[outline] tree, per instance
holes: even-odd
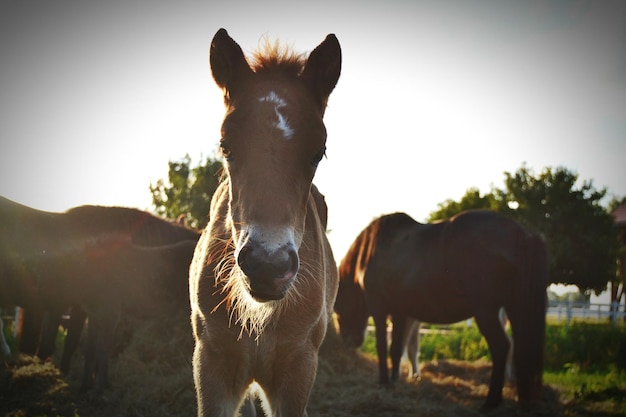
[[[617,271],[615,279],[611,284],[611,302],[621,302],[626,292],[626,225],[621,215],[616,214],[626,207],[626,197],[624,197],[620,200],[614,197],[609,204],[609,210],[612,215],[616,216],[614,220],[618,236],[618,246],[619,248],[617,266]],[[623,318],[626,322],[626,317]]]
[[[539,232],[545,237],[550,255],[550,280],[554,283],[570,284],[578,286],[581,292],[588,294],[592,290],[598,294],[606,289],[607,283],[615,280],[616,262],[618,246],[616,233],[611,215],[600,203],[606,193],[606,189],[596,190],[591,181],[584,181],[580,187],[576,186],[578,175],[564,168],[546,168],[537,176],[524,165],[515,174],[505,173],[505,190],[495,189],[483,197],[476,196],[476,189],[470,189],[459,203],[445,203],[439,207],[438,211],[431,213],[431,217],[439,213],[454,214],[451,210],[472,208],[470,202],[485,204],[482,208],[489,208],[512,216],[532,230]]]
[[[561,167],[555,169],[547,168],[536,177],[526,167],[522,167],[515,174],[505,173],[507,194],[502,200],[517,203],[519,207],[513,212],[519,220],[544,234],[550,254],[550,275],[552,282],[577,285],[582,292],[594,291],[600,293],[606,289],[607,283],[614,280],[617,254],[617,238],[610,213],[600,204],[606,193],[606,189],[596,190],[591,181],[583,181],[580,187],[575,187],[579,176]]]
[[[430,213],[428,220],[430,222],[449,218],[463,211],[475,209],[485,209],[496,210],[499,206],[498,202],[495,200],[495,196],[492,192],[481,197],[479,189],[471,187],[466,192],[459,202],[456,202],[450,199],[438,204],[438,209],[435,211]]]
[[[152,203],[157,214],[173,219],[177,218],[181,215],[185,216],[189,226],[196,228],[204,228],[208,222],[208,217],[210,202],[213,194],[217,188],[222,165],[221,161],[207,157],[204,162],[195,167],[191,168],[191,157],[187,154],[181,161],[168,161],[168,182],[161,179],[157,180],[155,184],[150,183],[150,191],[152,195]]]

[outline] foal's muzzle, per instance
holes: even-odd
[[[296,276],[299,266],[299,260],[297,252],[290,246],[284,246],[271,253],[261,246],[249,241],[248,243],[241,248],[237,257],[237,263],[246,276],[249,284],[251,296],[257,301],[262,302],[281,299],[284,297]]]

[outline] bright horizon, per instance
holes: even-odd
[[[524,163],[537,174],[545,168],[563,166],[579,174],[580,180],[592,180],[595,188],[607,188],[610,196],[626,196],[626,50],[626,3],[621,1],[591,2],[491,2],[485,1],[356,3],[319,2],[293,6],[245,6],[235,1],[217,6],[183,2],[83,3],[66,0],[32,7],[19,1],[0,16],[0,135],[0,195],[41,210],[60,211],[82,204],[117,205],[151,210],[150,183],[167,176],[167,163],[191,155],[193,165],[215,152],[224,113],[221,93],[212,80],[208,64],[208,48],[215,31],[224,26],[247,54],[256,49],[263,37],[280,40],[300,52],[310,52],[329,33],[336,33],[343,50],[343,70],[326,112],[328,158],[321,161],[315,181],[329,205],[329,237],[338,262],[358,233],[375,217],[394,211],[404,211],[421,222],[446,199],[458,200],[470,186],[487,193],[493,186],[503,188],[504,172],[515,172]]]

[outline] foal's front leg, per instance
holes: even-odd
[[[280,357],[280,354],[275,357],[274,374],[270,383],[265,385],[264,381],[259,381],[269,402],[272,417],[307,417],[306,408],[316,375],[318,360],[318,351],[311,345],[305,347],[301,346],[282,348],[279,352],[291,352],[285,357]],[[266,414],[270,410],[265,410]]]
[[[234,417],[239,415],[238,411],[244,399],[250,381],[241,370],[246,368],[245,359],[225,355],[218,350],[209,348],[210,342],[199,339],[196,343],[193,355],[193,373],[198,403],[198,417]]]

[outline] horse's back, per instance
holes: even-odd
[[[490,210],[469,210],[461,213],[449,219],[443,238],[445,239],[444,247],[460,256],[464,253],[473,258],[474,262],[484,260],[508,265],[513,268],[521,268],[524,256],[522,252],[525,240],[532,234],[511,217]]]
[[[366,280],[370,285],[379,285],[391,288],[395,287],[399,291],[403,291],[405,286],[414,285],[416,278],[416,272],[420,271],[420,277],[426,271],[430,272],[435,250],[440,247],[440,225],[419,223],[405,213],[395,213],[377,218],[364,230],[360,236],[361,241],[358,245],[361,251],[358,268],[362,268],[364,285]],[[383,290],[382,286],[377,290]]]
[[[133,242],[141,245],[152,246],[166,245],[185,240],[198,239],[200,233],[188,227],[154,215],[146,211],[128,207],[84,205],[72,208],[65,213],[71,226],[71,233],[77,236],[85,235],[96,236],[103,233],[114,232],[126,233],[132,237]]]
[[[56,213],[38,210],[18,203],[0,196],[0,223],[2,230],[0,234],[0,246],[5,254],[10,250],[15,253],[24,250],[29,250],[38,251],[49,246],[63,236],[66,226],[61,215]]]
[[[367,249],[367,254],[361,253],[362,271],[356,266],[356,273],[362,275],[361,282],[370,305],[376,305],[385,310],[391,310],[411,308],[414,315],[425,321],[436,322],[458,321],[471,316],[473,301],[498,304],[502,302],[501,295],[514,285],[516,280],[523,279],[523,267],[526,257],[523,244],[529,235],[523,227],[507,216],[486,210],[476,210],[465,212],[438,223],[421,224],[401,212],[381,217],[369,225],[360,238],[370,240],[360,244],[363,253]],[[439,304],[445,300],[451,304],[445,315],[440,312]]]

